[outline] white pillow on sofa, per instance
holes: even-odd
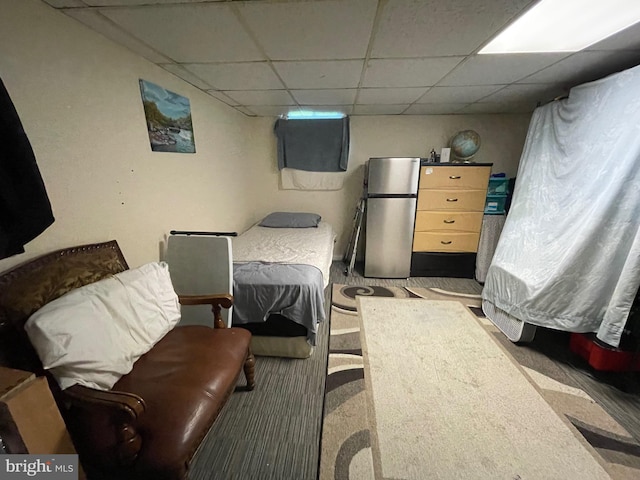
[[[149,350],[180,321],[180,306],[170,278],[167,264],[155,262],[122,272],[106,279],[78,288],[47,304],[31,316],[25,325],[25,329],[45,368],[51,371],[62,389],[77,384],[108,391],[121,376],[130,372],[135,361]]]

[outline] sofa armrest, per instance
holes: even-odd
[[[208,304],[212,306],[212,310],[214,317],[214,328],[227,328],[221,316],[221,308],[230,308],[233,304],[233,296],[229,294],[212,294],[210,295],[179,295],[178,297],[181,305],[203,305]]]
[[[142,446],[142,438],[137,429],[137,421],[144,414],[146,407],[144,400],[139,396],[128,392],[110,391],[103,391],[79,385],[75,385],[63,391],[65,402],[68,406],[68,421],[70,429],[74,434],[77,443],[76,447],[90,463],[110,468],[131,465],[137,457]]]
[[[113,409],[113,411],[121,411],[123,415],[130,417],[133,422],[144,413],[146,406],[143,399],[137,395],[128,392],[108,391],[104,391],[91,388],[80,385],[75,385],[64,390],[67,401],[71,404],[77,406],[93,405]]]

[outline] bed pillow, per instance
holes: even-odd
[[[259,224],[261,226],[275,228],[304,228],[317,227],[321,219],[320,215],[313,213],[289,212],[273,212],[264,218]]]
[[[180,321],[180,306],[171,282],[167,264],[155,262],[123,272],[97,282],[78,288],[47,304],[31,316],[25,325],[25,329],[45,368],[50,370],[62,389],[78,384],[102,390],[109,390],[124,375],[130,372],[136,360],[147,352]]]

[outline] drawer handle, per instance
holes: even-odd
[[[455,220],[444,220],[443,222],[446,224],[451,224],[455,223]]]
[[[459,200],[456,198],[447,198],[446,201],[449,202],[456,202]]]
[[[452,179],[459,179],[462,177],[458,175],[450,175],[449,178]]]
[[[441,241],[441,244],[446,245],[448,245],[452,243],[452,241]]]

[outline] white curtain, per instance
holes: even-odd
[[[635,294],[640,284],[640,67],[636,67],[572,89],[569,98],[540,107],[533,114],[518,171],[512,204],[485,281],[482,299],[524,323],[574,332],[595,332],[600,340],[612,346],[618,346]]]

